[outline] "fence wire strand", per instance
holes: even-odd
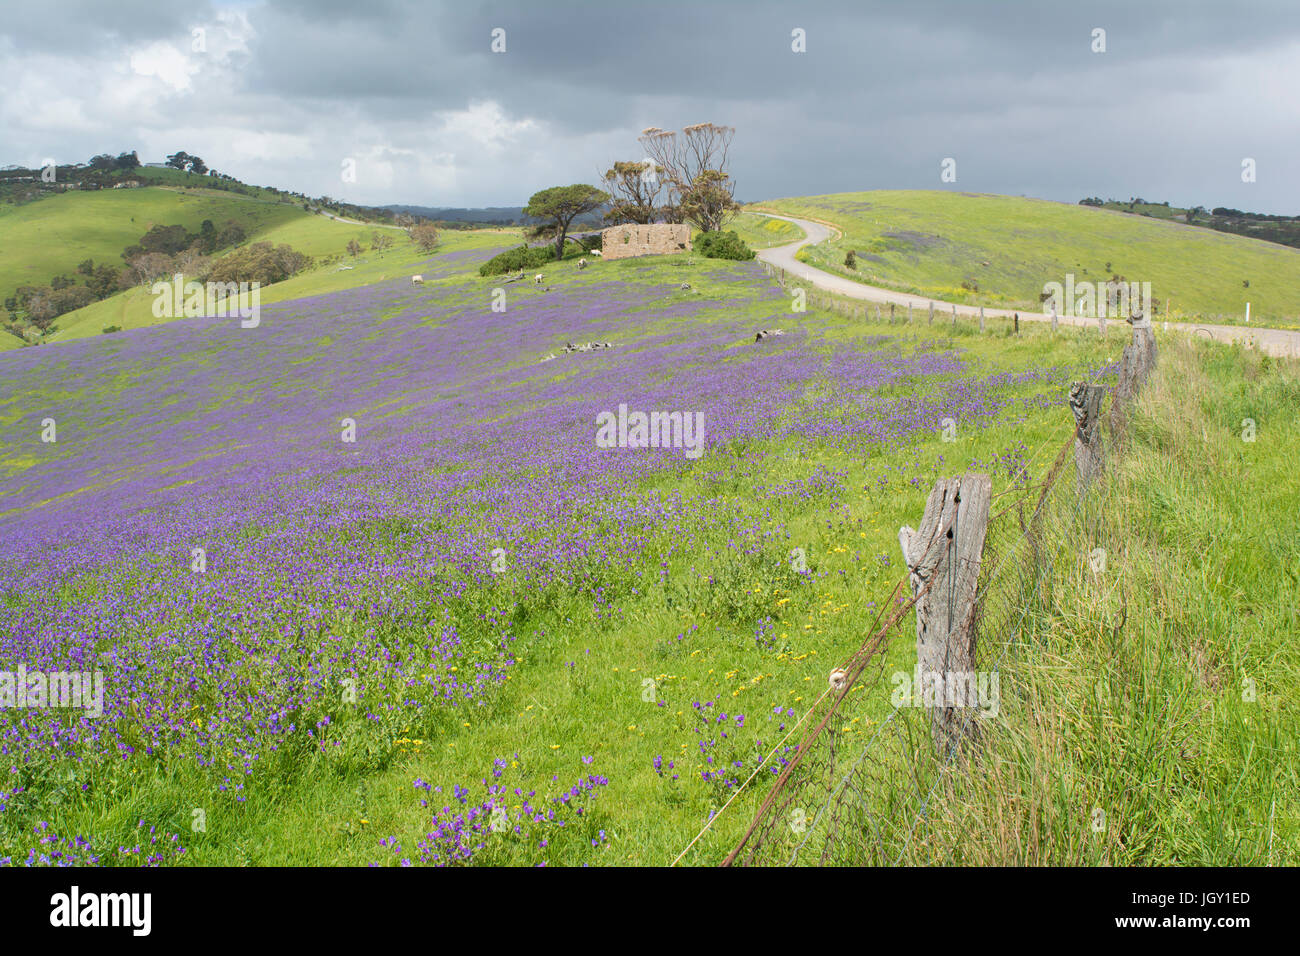
[[[952,863],[961,853],[953,832],[938,833],[929,816],[940,788],[956,786],[977,750],[962,743],[979,738],[988,713],[981,707],[965,707],[960,731],[947,746],[936,749],[929,710],[915,693],[903,694],[898,674],[885,681],[885,653],[894,639],[915,640],[914,617],[908,612],[930,586],[913,595],[904,577],[882,607],[895,609],[842,668],[845,685],[837,692],[824,694],[805,715],[807,731],[742,837],[722,865],[883,865]],[[990,519],[979,566],[974,627],[976,675],[1007,699],[1001,671],[1010,651],[1043,624],[1050,612],[1050,582],[1063,563],[1073,569],[1090,537],[1087,497],[1078,493],[1071,468],[1065,468],[1079,430],[1068,425],[1037,448],[1019,483],[997,495],[1000,510]],[[1065,436],[1058,454],[1041,477],[1028,475],[1044,447]]]

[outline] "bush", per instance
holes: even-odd
[[[524,245],[504,252],[494,257],[480,267],[480,276],[498,275],[538,267],[554,260],[553,250],[552,246],[530,247]]]
[[[288,245],[273,246],[270,242],[258,242],[231,253],[215,262],[206,279],[215,282],[256,282],[264,286],[283,280],[312,265],[310,257],[294,250]]]
[[[694,245],[695,251],[707,258],[739,260],[753,259],[756,255],[733,230],[726,232],[706,232],[700,235]]]
[[[856,254],[854,250],[849,250],[845,256],[844,263],[845,267],[849,269],[856,269]]]

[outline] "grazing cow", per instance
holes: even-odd
[[[410,278],[413,284],[423,284],[425,278],[421,275],[414,275]]]
[[[535,284],[540,285],[544,279],[544,275],[539,273],[540,274],[536,274],[534,278]]]
[[[581,258],[578,263],[579,270],[587,268],[587,261],[585,258]]]

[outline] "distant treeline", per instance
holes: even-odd
[[[1160,202],[1134,198],[1127,201],[1090,197],[1079,201],[1081,205],[1112,209],[1132,214],[1175,221],[1300,248],[1300,217],[1248,212],[1228,207],[1217,207],[1210,209],[1200,206],[1187,208],[1173,207],[1166,201]]]
[[[119,187],[134,183],[140,185],[178,185],[225,191],[252,197],[277,198],[280,202],[300,204],[306,212],[325,211],[341,217],[376,223],[411,225],[415,217],[406,217],[412,222],[404,222],[392,209],[357,205],[326,196],[311,198],[300,192],[248,185],[207,165],[201,158],[181,150],[166,157],[166,163],[142,165],[136,151],[96,155],[87,162],[34,168],[11,165],[0,168],[0,201],[19,205],[68,190],[89,191]]]
[[[457,230],[535,225],[539,222],[524,214],[524,207],[482,207],[474,208],[434,207],[407,205],[390,205],[383,208],[396,214],[427,218],[436,223],[440,228]],[[574,219],[574,225],[599,228],[604,225],[601,212],[597,211]]]

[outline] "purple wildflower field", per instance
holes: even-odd
[[[710,294],[683,293],[660,272],[643,269],[551,293],[520,288],[505,314],[488,310],[489,280],[416,287],[394,282],[266,307],[258,329],[200,319],[59,346],[0,353],[0,416],[6,431],[0,546],[0,659],[33,670],[104,670],[104,712],[96,719],[38,710],[5,715],[0,746],[17,793],[35,793],[51,763],[71,763],[83,792],[94,791],[93,767],[187,764],[219,798],[242,802],[261,775],[276,777],[318,764],[346,773],[374,772],[403,751],[412,724],[451,726],[456,709],[484,707],[517,666],[519,644],[546,640],[549,627],[530,608],[575,597],[599,610],[631,587],[616,577],[649,561],[660,578],[723,541],[734,551],[758,554],[779,532],[735,508],[726,483],[785,442],[818,442],[850,458],[906,444],[947,416],[980,427],[1041,400],[1020,398],[1020,386],[1058,382],[1062,370],[976,375],[958,350],[880,334],[825,337],[815,320],[792,326],[784,295],[748,265],[702,274],[694,283]],[[594,440],[596,415],[620,405],[703,413],[706,455],[694,462],[680,449],[600,448]],[[762,486],[766,510],[842,491],[844,473],[809,462]],[[416,852],[424,863],[468,859],[464,828],[482,827],[495,808],[492,791],[460,824],[448,806]],[[563,353],[565,341],[610,340],[608,351]],[[752,330],[785,322],[790,334],[755,344]],[[604,778],[587,778],[572,796],[593,799]],[[57,443],[39,440],[44,418],[58,422]],[[355,420],[355,443],[341,440],[344,418]],[[195,548],[204,550],[204,571],[193,570]],[[40,816],[38,796],[22,804]]]

